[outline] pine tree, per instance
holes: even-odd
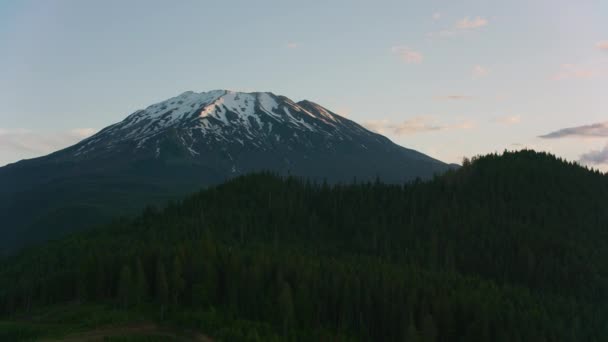
[[[166,307],[168,303],[169,289],[168,290],[167,278],[165,268],[163,263],[160,259],[157,264],[156,281],[156,298],[157,302],[160,306],[160,312],[161,320],[163,320]]]
[[[133,282],[131,270],[128,265],[124,265],[121,271],[119,279],[119,286],[118,293],[120,302],[122,307],[129,307],[133,300]]]
[[[146,276],[145,271],[141,262],[141,259],[138,258],[136,262],[135,286],[135,292],[136,304],[140,305],[147,300],[148,296],[148,284]]]
[[[414,322],[413,319],[410,319],[405,337],[405,342],[420,342],[420,337]]]
[[[283,327],[283,337],[287,340],[288,333],[294,317],[294,309],[293,304],[292,293],[291,288],[288,282],[283,281],[281,287],[280,293],[278,299],[279,312],[281,316]]]
[[[434,320],[431,314],[427,314],[423,317],[422,326],[422,341],[425,342],[435,342],[437,339],[437,328]]]
[[[171,295],[173,304],[176,305],[179,303],[179,299],[183,290],[185,286],[185,282],[182,276],[182,265],[180,260],[178,256],[175,256],[173,262],[173,266],[171,280]]]

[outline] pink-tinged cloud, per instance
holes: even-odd
[[[407,47],[403,46],[395,46],[390,49],[395,54],[404,62],[410,64],[418,64],[422,62],[424,58],[423,54],[421,52],[413,50]]]
[[[448,28],[441,30],[437,32],[431,32],[427,33],[427,37],[432,38],[436,37],[445,38],[449,38],[466,34],[466,33],[471,31],[488,25],[489,23],[487,19],[478,16],[471,20],[470,17],[466,17],[458,21],[452,28]]]
[[[290,49],[295,49],[299,47],[299,44],[295,42],[290,42],[286,44],[286,47]]]
[[[337,114],[343,117],[348,118],[350,115],[352,111],[350,107],[338,107],[333,111]]]
[[[474,79],[481,78],[488,76],[489,72],[490,72],[488,68],[480,65],[476,65],[475,67],[474,65],[472,72],[472,76]]]
[[[475,127],[475,123],[471,121],[464,121],[455,123],[445,124],[440,123],[431,117],[427,116],[419,116],[399,122],[393,122],[389,120],[373,120],[364,122],[363,125],[372,131],[382,134],[390,134],[398,136],[408,135],[412,135],[420,133],[456,129],[470,129]]]
[[[505,125],[512,125],[519,124],[521,121],[521,116],[519,115],[510,115],[501,117],[495,119],[495,122]]]
[[[587,66],[583,66],[572,64],[562,64],[559,71],[552,76],[552,80],[558,81],[562,80],[573,79],[589,79],[597,77],[604,75],[603,71],[597,68]]]
[[[604,41],[601,41],[596,43],[596,48],[597,48],[601,50],[608,51],[608,40]]]
[[[464,31],[448,29],[445,29],[437,32],[430,32],[425,35],[429,38],[433,38],[437,37],[442,38],[450,38],[455,36]]]
[[[469,100],[474,98],[472,96],[464,95],[447,95],[445,96],[436,96],[435,99],[440,100]]]
[[[458,29],[475,29],[480,28],[487,25],[488,24],[488,20],[478,16],[473,19],[466,17],[457,22],[456,27]]]
[[[437,20],[441,19],[441,15],[442,16],[440,12],[434,12],[432,16],[433,20],[437,21]]]

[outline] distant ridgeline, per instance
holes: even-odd
[[[243,176],[201,192],[161,210],[148,208],[137,219],[118,221],[98,229],[32,248],[0,263],[0,309],[6,320],[17,319],[32,310],[70,302],[99,303],[159,322],[202,331],[220,340],[496,341],[607,341],[608,333],[608,176],[542,153],[525,151],[483,156],[431,180],[404,185],[389,185],[378,182],[343,185],[320,184],[263,173]]]

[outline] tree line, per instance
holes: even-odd
[[[190,327],[204,329],[197,313],[212,309],[231,319],[258,322],[237,340],[268,340],[270,335],[283,340],[481,341],[605,341],[608,337],[608,211],[601,209],[608,199],[608,180],[606,175],[543,153],[522,151],[494,154],[465,161],[464,166],[428,181],[394,186],[381,183],[319,184],[291,177],[283,178],[267,173],[248,175],[200,192],[160,210],[150,206],[136,219],[120,219],[105,227],[26,250],[0,262],[0,311],[8,316],[35,308],[63,302],[102,302],[127,310],[144,309],[161,321],[172,321]]]

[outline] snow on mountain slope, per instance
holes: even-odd
[[[247,144],[262,148],[270,140],[287,142],[307,133],[323,137],[327,140],[353,140],[355,136],[364,136],[368,138],[377,136],[351,121],[343,118],[314,103],[307,101],[296,103],[285,97],[263,92],[255,93],[246,93],[221,90],[198,93],[190,91],[135,112],[122,121],[103,130],[94,136],[80,143],[73,156],[83,156],[101,149],[110,149],[116,145],[127,141],[135,142],[138,149],[153,145],[157,156],[162,152],[158,142],[157,136],[172,129],[176,131],[183,145],[193,155],[199,154],[194,145],[202,141],[207,143],[216,142]]]

